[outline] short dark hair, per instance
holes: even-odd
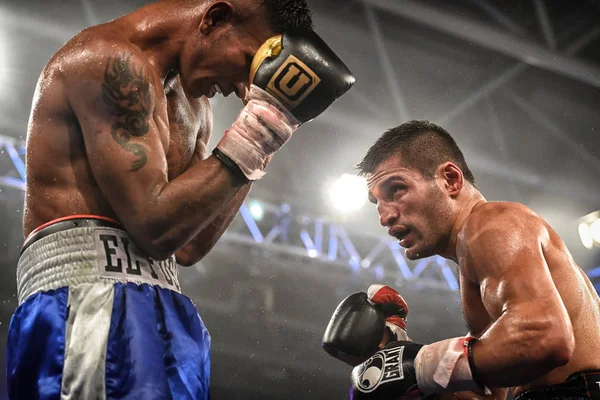
[[[299,29],[306,30],[312,30],[314,27],[312,19],[312,11],[305,0],[260,0],[267,16],[267,21],[272,31],[276,33],[282,33],[286,31]]]
[[[466,162],[462,152],[450,134],[443,128],[431,122],[424,120],[414,120],[402,124],[387,131],[370,147],[362,161],[357,166],[360,175],[367,175],[371,173],[384,161],[395,155],[399,155],[406,166],[417,169],[424,177],[434,178],[436,168],[442,163],[450,161],[457,165],[463,173],[464,179],[475,186],[475,179]]]

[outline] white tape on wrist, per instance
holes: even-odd
[[[428,394],[448,392],[471,391],[475,391],[480,393],[491,394],[491,391],[486,387],[480,385],[474,381],[467,357],[464,352],[465,338],[454,338],[424,346],[419,352],[415,360],[416,375],[419,388],[424,394]]]
[[[247,96],[248,102],[230,129],[226,131],[217,147],[237,164],[246,177],[251,180],[256,180],[265,175],[264,171],[273,154],[281,148],[290,138],[292,134],[301,123],[275,98],[257,86],[252,85]]]

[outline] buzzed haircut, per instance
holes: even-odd
[[[402,124],[387,131],[370,147],[362,161],[357,166],[360,175],[365,176],[372,173],[381,163],[394,156],[400,156],[403,164],[410,168],[414,168],[427,178],[433,178],[437,167],[444,162],[451,162],[457,165],[463,173],[464,179],[475,186],[475,179],[466,162],[462,152],[450,134],[443,128],[431,122],[424,120],[414,120]]]
[[[272,31],[278,33],[282,33],[286,31],[299,29],[306,30],[312,30],[314,27],[312,19],[312,11],[305,0],[258,0],[257,3],[262,4],[266,13],[268,23]]]
[[[239,14],[235,16],[238,22],[255,24],[259,18],[262,23],[265,19],[269,28],[275,33],[280,34],[292,30],[313,30],[314,26],[312,18],[313,13],[306,0],[229,0],[237,5]],[[189,6],[197,6],[200,4],[209,4],[218,0],[161,0],[179,3],[183,3]]]

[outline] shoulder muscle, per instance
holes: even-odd
[[[480,280],[489,274],[501,274],[512,265],[527,259],[543,257],[541,248],[544,241],[548,240],[548,231],[542,219],[530,209],[522,204],[512,203],[491,202],[482,206],[470,216],[461,232],[462,256],[467,262],[475,278]]]

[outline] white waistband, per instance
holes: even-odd
[[[145,283],[180,292],[180,287],[177,276],[177,268],[174,255],[163,261],[152,260],[136,247],[125,231],[108,227],[80,227],[57,232],[42,238],[32,244],[24,251],[19,260],[17,270],[17,286],[19,303],[23,302],[26,298],[35,293],[83,283],[94,283],[104,281],[108,283],[124,282]]]

